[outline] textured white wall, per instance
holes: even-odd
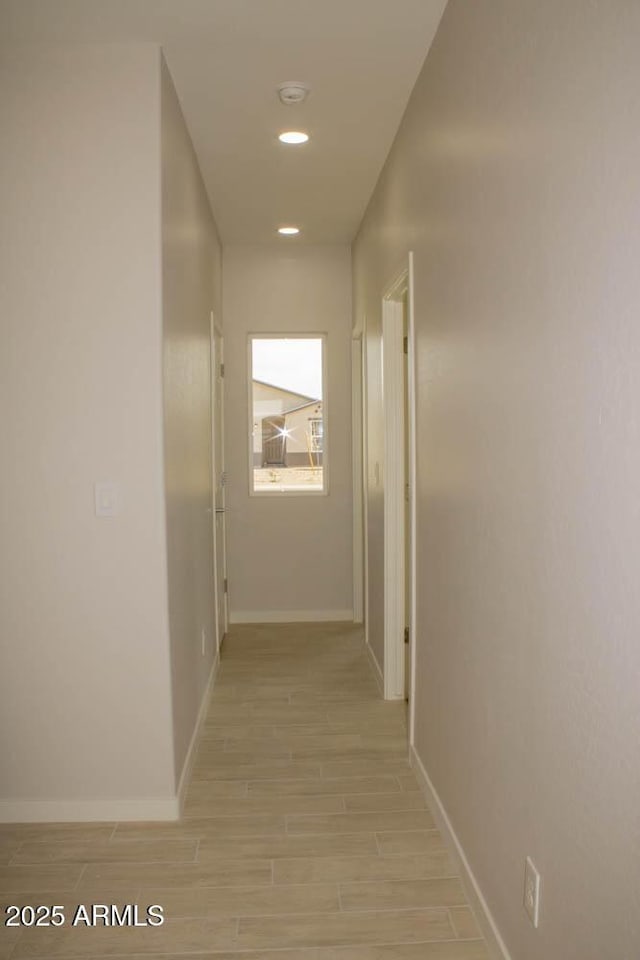
[[[167,548],[175,758],[176,778],[180,779],[215,655],[214,585],[212,525],[211,446],[212,437],[210,311],[220,320],[221,250],[202,179],[169,72],[162,63],[162,190],[164,437],[167,528]],[[202,630],[205,634],[205,651],[202,655]]]
[[[223,286],[225,326],[225,429],[226,465],[229,476],[227,495],[228,519],[228,566],[231,615],[305,611],[349,614],[352,608],[351,431],[351,322],[350,248],[339,246],[299,246],[289,245],[229,247],[224,249]],[[329,454],[329,496],[249,497],[248,447],[248,333],[327,332],[327,430]]]
[[[164,508],[162,487],[160,274],[159,53],[153,46],[56,46],[4,51],[0,63],[0,201],[1,323],[0,388],[2,471],[0,606],[2,649],[0,700],[0,816],[50,817],[102,815],[112,801],[124,801],[123,816],[149,809],[149,798],[160,800],[157,815],[170,811],[174,790],[166,603]],[[93,485],[96,480],[117,480],[122,494],[120,515],[108,520],[95,518]]]
[[[355,246],[356,317],[366,314],[373,350],[379,345],[381,289],[410,249],[415,251],[418,409],[418,507],[417,746],[515,960],[633,960],[639,955],[640,647],[638,492],[640,488],[640,271],[640,58],[640,8],[637,3],[570,0],[450,0]],[[535,932],[521,907],[525,855],[531,855],[542,873],[541,923]],[[375,490],[369,532],[373,562],[381,563],[381,515]],[[373,446],[380,434],[375,380],[371,397]]]

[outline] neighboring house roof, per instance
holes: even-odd
[[[322,400],[317,399],[315,400],[311,400],[301,404],[299,406],[286,410],[285,416],[310,406],[322,406]]]
[[[287,406],[283,409],[283,413],[287,413],[294,409],[314,403],[321,403],[321,399],[310,397],[310,396],[294,392],[270,383],[253,378],[253,384],[274,392],[279,395]]]

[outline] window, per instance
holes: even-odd
[[[322,453],[323,447],[323,423],[322,419],[309,419],[311,443],[311,449],[313,452]]]
[[[251,336],[249,341],[250,425],[250,492],[255,495],[300,494],[321,494],[326,492],[325,391],[325,337],[320,335],[298,336],[261,336]]]

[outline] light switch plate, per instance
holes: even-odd
[[[95,513],[97,517],[114,517],[118,515],[119,509],[119,485],[113,481],[97,481],[94,486],[95,492]]]

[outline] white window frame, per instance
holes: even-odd
[[[329,495],[329,445],[327,441],[328,413],[328,334],[324,332],[270,332],[254,331],[247,334],[248,418],[247,469],[250,497],[277,499],[284,497],[322,497]],[[254,428],[253,405],[253,357],[252,344],[254,339],[293,340],[312,339],[322,341],[322,412],[323,432],[322,469],[323,484],[322,489],[303,489],[293,490],[275,486],[270,489],[258,490],[254,489],[254,451],[253,434]]]
[[[311,449],[311,453],[324,453],[324,416],[320,417],[309,417]],[[321,431],[314,431],[314,425],[318,423],[322,425]]]

